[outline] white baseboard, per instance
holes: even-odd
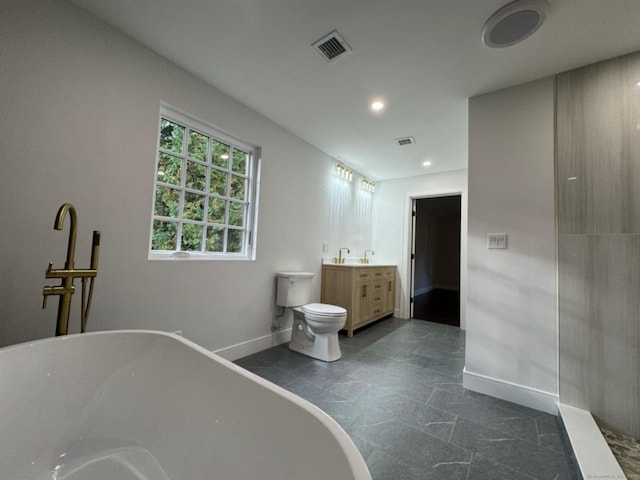
[[[623,480],[627,478],[620,467],[590,412],[559,403],[558,405],[559,413],[583,478],[588,479],[618,479]]]
[[[557,415],[558,409],[558,395],[528,387],[467,371],[466,366],[463,372],[463,384],[464,388],[504,400],[545,412],[553,415]]]
[[[214,351],[214,353],[228,360],[233,361],[289,341],[291,337],[291,328],[287,328],[275,333],[256,338]]]

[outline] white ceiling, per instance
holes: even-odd
[[[467,98],[640,49],[640,0],[549,0],[550,14],[540,30],[520,44],[502,49],[489,49],[482,44],[479,33],[488,17],[511,0],[71,0],[160,54],[262,114],[338,160],[375,181],[464,168],[467,164]],[[328,64],[310,45],[336,28],[354,52]],[[369,105],[374,97],[384,98],[388,107],[380,114],[370,113]],[[412,135],[418,143],[400,148],[393,139]],[[432,161],[432,167],[423,167],[424,160]]]

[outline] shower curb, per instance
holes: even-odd
[[[584,479],[624,480],[627,478],[620,467],[590,412],[563,404],[558,402],[559,418],[571,449],[573,453],[576,466]]]

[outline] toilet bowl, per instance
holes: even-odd
[[[347,316],[346,309],[333,305],[315,303],[293,308],[294,319],[291,340],[288,348],[292,350],[326,362],[337,361],[341,356],[338,333],[344,326]]]
[[[293,312],[293,319],[292,334],[289,348],[294,351],[327,362],[338,360],[341,356],[339,344],[338,333],[344,326],[347,316],[347,312],[345,308],[339,306],[319,303],[308,303],[311,292],[311,285],[314,274],[306,272],[278,272],[277,277],[276,305],[286,308],[291,308]]]

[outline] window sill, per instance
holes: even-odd
[[[148,260],[173,261],[252,261],[256,259],[246,255],[216,254],[212,254],[197,252],[149,252],[148,256]]]

